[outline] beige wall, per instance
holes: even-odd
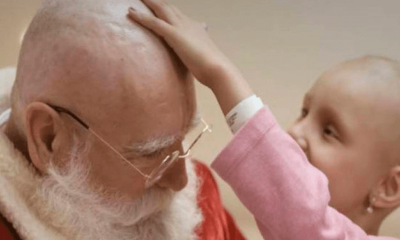
[[[310,0],[304,1],[290,0],[170,0],[197,19],[207,22],[210,27],[210,33],[220,46],[242,70],[258,94],[271,108],[284,128],[287,127],[298,114],[303,94],[321,73],[330,66],[344,60],[367,54],[379,54],[400,60],[400,27],[399,0],[354,0],[350,1]],[[28,23],[40,1],[36,0],[0,0],[0,68],[7,66],[14,66],[16,62],[20,36]],[[201,142],[196,156],[209,163],[214,158],[231,137],[213,96],[207,89],[199,86],[199,100],[202,107],[204,117],[214,125],[214,133]],[[242,207],[227,185],[220,181],[221,191],[227,207],[234,215],[245,234],[252,240],[261,239],[251,215]],[[383,225],[381,234],[400,237],[400,211],[396,211]]]

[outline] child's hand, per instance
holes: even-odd
[[[227,114],[234,106],[247,97],[253,94],[249,86],[237,68],[231,62],[217,47],[206,32],[205,25],[191,19],[179,11],[176,7],[169,4],[164,0],[141,0],[154,12],[156,16],[141,12],[132,8],[129,9],[129,15],[132,19],[151,30],[164,39],[180,58],[189,70],[196,78],[200,82],[211,89],[216,96],[223,112]]]
[[[132,8],[129,9],[129,16],[134,20],[162,37],[174,50],[189,70],[200,82],[208,87],[212,88],[213,82],[218,76],[218,72],[223,68],[229,68],[232,64],[216,46],[210,38],[205,28],[205,24],[202,24],[191,19],[178,10],[176,7],[169,4],[163,0],[142,0],[155,14],[155,16],[141,12]]]

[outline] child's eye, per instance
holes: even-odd
[[[326,127],[323,129],[323,133],[325,136],[334,137],[336,138],[336,134],[334,130],[334,129],[331,128],[333,127]]]
[[[331,129],[327,128],[324,129],[324,134],[327,135],[332,135],[333,133]]]

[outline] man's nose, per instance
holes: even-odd
[[[183,189],[187,184],[188,180],[188,176],[187,176],[185,159],[179,159],[163,174],[162,178],[155,184],[162,188],[168,188],[174,191],[179,191]]]
[[[304,124],[298,122],[294,124],[289,128],[288,133],[298,144],[302,149],[303,151],[307,153],[308,149],[308,141],[306,137],[306,130]]]

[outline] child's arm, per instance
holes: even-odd
[[[330,199],[327,180],[324,174],[311,165],[300,148],[277,124],[271,113],[266,109],[262,109],[236,134],[234,139],[223,151],[213,164],[215,169],[232,187],[243,203],[254,215],[265,239],[280,239],[345,240],[376,239],[367,235],[364,231],[346,217],[327,205]],[[221,53],[211,40],[201,24],[191,20],[174,7],[169,5],[163,1],[155,0],[142,0],[145,4],[153,10],[158,18],[131,10],[130,15],[133,19],[163,37],[174,50],[197,79],[212,90],[216,96],[225,115],[236,105],[253,94],[247,83],[235,66]]]
[[[281,129],[268,109],[264,108],[248,121],[244,127],[236,134],[234,138],[215,160],[212,166],[224,180],[228,182],[244,205],[253,213],[264,239],[337,240],[353,240],[392,239],[380,237],[369,236],[358,226],[352,222],[348,218],[329,206],[330,196],[328,188],[328,181],[324,174],[310,164],[301,149],[293,139]]]

